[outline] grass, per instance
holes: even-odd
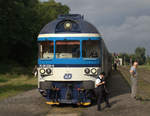
[[[6,66],[2,65],[0,68],[0,100],[2,100],[11,96],[13,96],[26,91],[29,90],[36,88],[37,88],[37,78],[33,77],[31,74],[32,70],[31,69],[33,68],[26,68],[18,66],[15,67],[11,66]]]
[[[150,98],[150,74],[149,76],[150,72],[150,66],[139,66],[138,69],[138,89],[137,98],[141,100],[146,100],[144,101],[148,100],[149,102]],[[128,66],[124,67],[120,67],[119,69],[121,73],[125,79],[128,83],[130,86],[131,84],[129,71],[130,67]]]
[[[149,70],[150,72],[150,65],[142,65],[137,68]]]

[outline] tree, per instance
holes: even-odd
[[[50,1],[42,2],[36,6],[36,11],[38,15],[38,20],[39,24],[38,22],[39,25],[36,26],[38,26],[37,29],[41,29],[44,25],[53,20],[56,19],[59,14],[68,14],[70,10],[68,6],[64,5],[60,4],[62,3],[57,3],[53,0],[48,0]]]
[[[120,58],[124,59],[123,60],[123,64],[126,65],[130,64],[130,55],[126,53],[120,53]]]
[[[146,58],[146,62],[149,66],[150,64],[150,58],[149,54]]]
[[[146,60],[145,51],[146,51],[144,47],[137,47],[135,50],[135,56],[140,65],[144,64]]]
[[[65,5],[60,4],[62,3],[58,3],[53,0],[51,0],[47,2],[39,2],[39,0],[1,0],[0,3],[0,15],[1,13],[0,22],[0,47],[1,45],[0,54],[0,61],[4,61],[12,60],[16,62],[24,65],[26,64],[28,65],[34,61],[37,56],[37,44],[36,39],[39,32],[42,27],[47,23],[53,20],[60,14],[65,14],[69,13],[69,8]]]

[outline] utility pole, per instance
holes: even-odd
[[[125,67],[126,65],[126,60],[125,55],[123,59],[125,60],[123,60],[124,62]]]
[[[130,56],[130,64],[132,67],[132,58]]]

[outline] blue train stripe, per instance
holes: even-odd
[[[49,59],[41,60],[43,59],[38,59],[38,64],[40,65],[44,64],[45,65],[50,65],[48,64],[53,65],[56,67],[97,67],[101,66],[101,60],[97,58],[93,59],[87,59],[85,60],[81,58],[77,59],[55,59],[47,60]]]
[[[100,67],[100,64],[91,64],[93,65],[89,64],[55,64],[54,67]]]
[[[100,64],[53,64],[54,67],[100,67]],[[41,64],[37,65],[40,66],[40,65]],[[51,65],[52,65],[52,64],[51,63]]]
[[[77,59],[66,59],[68,58],[64,59],[57,59],[53,58],[55,59],[38,59],[38,64],[53,64],[51,65],[58,64],[56,65],[61,64],[65,64],[63,65],[67,64],[82,65],[91,65],[100,64],[101,62],[101,60],[97,58],[93,59],[87,59],[85,60],[81,58]]]

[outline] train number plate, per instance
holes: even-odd
[[[67,73],[64,75],[64,79],[71,79],[72,78],[72,74],[71,73]]]

